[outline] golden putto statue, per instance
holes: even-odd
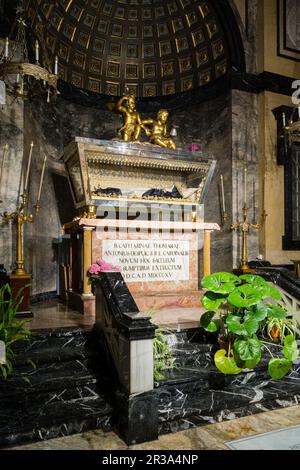
[[[162,109],[158,111],[156,120],[149,119],[142,121],[144,126],[150,126],[150,129],[146,128],[146,134],[150,137],[149,142],[164,148],[176,149],[175,143],[168,132],[167,127],[167,123],[169,115],[169,111]]]
[[[149,119],[142,120],[140,115],[136,109],[136,101],[134,95],[129,94],[122,97],[118,101],[112,108],[110,105],[109,109],[121,114],[123,118],[123,126],[118,131],[118,133],[125,142],[138,141],[142,130],[143,130],[148,137],[150,143],[165,148],[176,149],[176,145],[174,141],[171,137],[168,131],[168,122],[169,112],[163,109],[159,110],[157,114],[156,120]]]
[[[120,134],[123,140],[127,142],[133,140],[138,141],[143,126],[140,115],[136,110],[136,103],[134,95],[124,95],[116,104],[116,111],[122,115],[123,119],[123,126],[118,130],[118,134]]]

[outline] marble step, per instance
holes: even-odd
[[[30,343],[26,342],[21,344],[17,343],[17,348],[13,350],[16,352],[15,362],[18,369],[22,366],[28,365],[28,360],[32,360],[36,365],[40,365],[44,363],[61,362],[78,359],[79,360],[92,357],[97,358],[101,364],[101,354],[91,331],[68,329],[67,331],[63,330],[62,331],[46,332],[35,333]]]
[[[29,367],[23,367],[21,373],[28,377],[30,384],[24,382],[22,376],[16,375],[9,377],[7,381],[0,381],[0,404],[3,397],[27,394],[35,395],[38,391],[54,391],[58,392],[66,388],[74,388],[89,384],[104,383],[106,375],[102,373],[100,366],[95,371],[91,366],[88,358],[83,360],[75,360],[38,365],[36,369]]]
[[[37,365],[58,362],[64,362],[72,360],[82,360],[88,358],[95,357],[96,353],[90,348],[85,345],[81,347],[64,347],[66,348],[52,347],[43,348],[40,350],[27,350],[23,352],[19,352],[15,359],[15,366],[19,369],[23,366],[27,366],[29,360],[33,361]]]
[[[11,406],[6,408],[0,408],[0,447],[5,447],[35,441],[44,440],[97,429],[102,429],[106,431],[111,430],[111,420],[113,410],[106,396],[100,396],[93,399],[79,399],[62,402],[47,403],[42,406],[33,400],[30,406],[28,405],[21,408],[15,408],[12,401]]]
[[[34,330],[29,342],[19,342],[15,343],[14,348],[17,354],[22,353],[36,352],[36,351],[40,352],[45,349],[49,350],[49,348],[58,349],[70,348],[78,349],[83,348],[88,345],[93,335],[92,331],[78,328],[63,328],[55,330]]]
[[[291,406],[298,403],[300,398],[300,376],[296,371],[283,379],[278,381],[270,379],[265,371],[250,372],[229,378],[220,374],[219,382],[215,387],[212,378],[204,379],[204,374],[194,381],[161,385],[156,391],[158,400],[159,419],[161,432],[173,432],[177,430],[180,422],[180,430],[190,426],[188,422],[197,425],[220,420],[223,412],[224,419],[231,419],[235,416],[244,416],[252,409],[252,414],[255,410],[272,409],[280,408],[284,406]]]
[[[181,367],[185,368],[186,367],[198,368],[207,367],[214,364],[214,354],[219,348],[215,335],[209,334],[199,328],[192,331],[186,330],[168,335],[168,341],[170,349],[175,359],[175,364],[177,368]],[[269,354],[263,351],[263,356],[261,362],[256,366],[256,370],[261,369],[265,369],[270,358]],[[268,345],[268,347],[275,356],[277,356],[278,350],[278,345]]]
[[[203,412],[193,414],[188,416],[184,416],[177,419],[166,421],[160,421],[158,431],[159,435],[177,432],[193,428],[235,419],[277,409],[298,405],[299,403],[293,396],[289,400],[281,402],[282,401],[277,399],[273,400],[265,401],[258,403],[249,404],[246,406],[224,408],[220,410],[210,409],[206,414],[204,409]],[[280,405],[278,401],[283,404]]]
[[[185,343],[180,343],[176,344],[171,347],[171,351],[175,359],[175,363],[178,369],[180,367],[185,367],[192,366],[195,368],[200,367],[198,368],[205,367],[209,364],[213,364],[213,353],[214,349],[213,345],[208,344],[204,344],[192,343],[187,342]]]
[[[213,354],[209,353],[202,359],[200,364],[196,360],[190,364],[184,364],[177,358],[175,358],[174,368],[164,370],[161,372],[165,379],[155,383],[155,388],[171,386],[175,386],[178,384],[189,384],[193,383],[195,388],[199,382],[199,387],[207,389],[213,387],[213,388],[222,389],[232,384],[238,377],[234,375],[226,375],[219,372],[215,366],[213,360]],[[269,357],[263,356],[261,362],[253,370],[246,369],[238,375],[241,380],[248,380],[249,377],[254,377],[254,381],[269,380],[270,378],[267,372]]]
[[[38,404],[42,407],[48,403],[72,401],[75,401],[79,399],[93,399],[96,397],[107,394],[108,387],[99,385],[98,383],[86,383],[85,385],[77,386],[73,388],[66,388],[58,390],[42,390],[34,393],[34,404]],[[18,408],[22,409],[32,405],[33,399],[33,395],[30,393],[22,393],[24,394],[19,394],[2,397],[0,401],[0,407],[4,409],[11,406],[11,402],[13,397],[14,409]]]

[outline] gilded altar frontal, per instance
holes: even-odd
[[[294,450],[299,449],[300,323],[300,0],[0,0],[0,449],[18,450],[75,450],[78,462],[83,449],[97,451],[84,454],[85,463],[93,459],[105,465],[199,464],[203,450]],[[19,452],[23,463],[30,454]]]

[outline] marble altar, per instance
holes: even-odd
[[[69,284],[67,288],[67,297],[71,306],[87,314],[95,315],[95,300],[88,277],[89,266],[99,258],[119,266],[140,311],[184,306],[189,307],[200,306],[199,278],[210,272],[210,232],[219,229],[218,224],[204,223],[204,203],[217,162],[204,156],[180,150],[162,149],[153,145],[77,138],[66,147],[62,156],[78,216],[64,226],[65,233],[69,238]],[[149,196],[150,188],[154,188],[163,196]],[[171,191],[165,190],[176,187],[177,197],[170,197]],[[200,253],[203,260],[203,267],[199,263]]]

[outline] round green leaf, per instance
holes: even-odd
[[[223,349],[216,352],[214,358],[215,364],[218,369],[219,370],[224,374],[235,375],[239,374],[242,370],[242,369],[238,367],[232,355],[230,355],[230,357],[226,356],[227,352]]]
[[[234,347],[235,349],[238,353],[241,359],[245,361],[254,361],[258,359],[261,353],[261,345],[260,341],[256,338],[249,338],[245,340],[239,340],[235,342]]]
[[[244,318],[244,322],[243,324],[249,336],[251,336],[257,332],[259,328],[259,323],[255,317],[255,316],[251,314],[247,314]]]
[[[245,362],[245,366],[243,367],[250,369],[251,369],[255,368],[257,364],[261,361],[261,350],[259,354],[255,359],[251,360],[249,360]]]
[[[269,305],[268,316],[269,318],[273,318],[280,319],[286,318],[287,314],[287,312],[283,307],[275,305]]]
[[[247,274],[239,276],[240,279],[249,283],[249,284],[263,286],[267,285],[267,281],[262,277],[257,275],[251,274]]]
[[[298,348],[297,343],[294,336],[293,335],[289,335],[287,336],[286,337],[284,343],[283,353],[286,358],[291,361],[294,361],[299,356],[299,352]]]
[[[257,286],[257,289],[259,289],[263,297],[261,298],[265,299],[270,298],[280,301],[281,300],[281,296],[279,292],[273,287],[270,285],[266,283],[266,285],[262,286]]]
[[[241,308],[246,308],[256,304],[262,300],[263,296],[257,287],[250,286],[248,283],[238,287],[230,294],[228,298],[228,302],[229,302],[236,307]]]
[[[246,361],[243,361],[240,357],[237,351],[233,348],[232,351],[233,356],[236,364],[237,364],[237,366],[243,369],[246,367]]]
[[[267,317],[270,310],[269,306],[263,303],[264,302],[260,302],[255,306],[253,307],[253,311],[251,314],[258,322],[262,321]]]
[[[287,373],[289,373],[292,367],[292,363],[290,360],[283,358],[274,358],[269,361],[268,370],[270,376],[274,379],[280,379],[284,377]]]
[[[230,314],[229,314],[226,319],[226,323],[230,332],[234,333],[238,335],[248,336],[252,336],[255,332],[256,333],[259,327],[259,324],[256,319],[251,317],[252,316],[246,316],[244,321],[242,321],[241,317]]]
[[[202,287],[213,292],[223,294],[228,294],[234,290],[236,285],[239,281],[238,277],[230,273],[223,272],[219,272],[203,277],[202,282]]]
[[[201,300],[202,304],[207,310],[212,311],[216,311],[222,304],[226,300],[228,300],[223,295],[212,292],[206,292],[203,296]]]
[[[219,328],[216,322],[212,320],[215,314],[215,312],[207,312],[203,314],[200,319],[200,325],[207,331],[212,333],[218,331]]]
[[[248,335],[247,331],[245,327],[241,322],[241,317],[230,314],[229,314],[226,319],[226,323],[230,332],[234,333],[238,335],[243,335],[247,336]]]

